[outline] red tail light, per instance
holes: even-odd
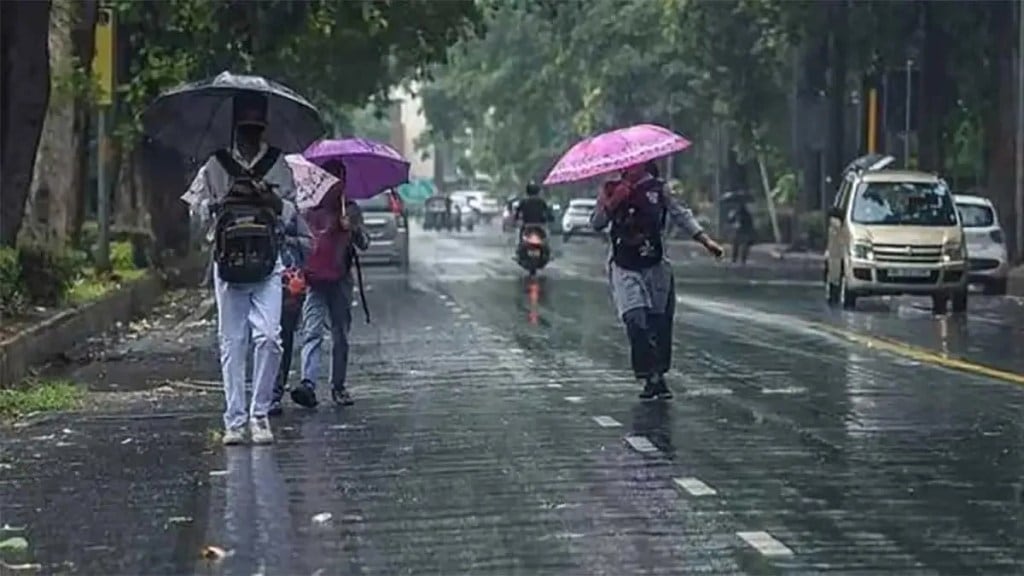
[[[390,194],[389,197],[389,201],[390,209],[394,215],[399,215],[402,213],[403,206],[400,200],[396,195]]]

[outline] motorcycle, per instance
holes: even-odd
[[[550,251],[546,230],[539,226],[524,226],[521,232],[519,243],[517,247],[516,256],[517,263],[528,272],[531,277],[535,275],[537,271],[544,268],[550,260]]]

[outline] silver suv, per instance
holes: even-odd
[[[393,190],[378,195],[370,199],[357,201],[363,213],[364,224],[371,240],[369,249],[365,253],[360,255],[361,260],[370,263],[379,262],[397,266],[403,270],[407,270],[409,265],[409,232],[407,212],[399,195]]]

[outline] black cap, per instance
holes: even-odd
[[[541,190],[540,186],[536,184],[536,182],[531,181],[526,187],[526,192],[528,196],[535,196],[539,194]]]
[[[254,92],[241,92],[233,97],[233,115],[234,125],[238,126],[243,125],[257,125],[265,127],[267,123],[267,117],[268,103],[267,99],[264,95]]]

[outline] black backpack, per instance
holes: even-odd
[[[218,151],[215,156],[232,180],[227,194],[218,207],[215,228],[214,258],[220,278],[229,283],[255,283],[264,280],[273,273],[280,252],[281,238],[277,211],[267,199],[267,195],[275,192],[266,189],[265,177],[282,153],[271,147],[262,158],[251,168],[246,168],[239,163],[225,150]]]

